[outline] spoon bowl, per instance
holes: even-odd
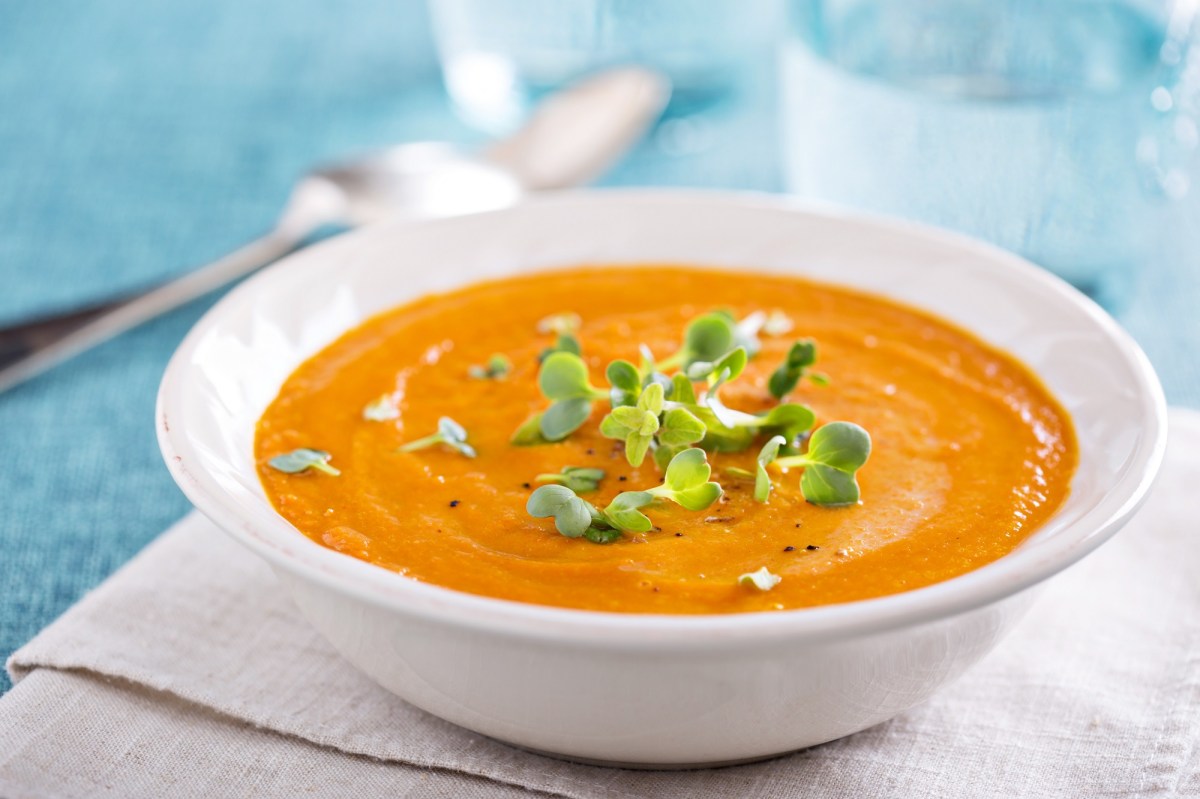
[[[321,202],[333,204],[328,210],[347,226],[355,227],[400,215],[422,218],[435,218],[500,208],[513,204],[525,193],[525,187],[510,170],[447,143],[419,142],[400,145],[371,153],[357,159],[316,169],[296,189],[297,193],[309,195],[302,200],[305,205]]]

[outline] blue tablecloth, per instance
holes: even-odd
[[[254,0],[175,0],[165,3],[107,0],[101,4],[42,0],[0,6],[0,324],[109,296],[163,279],[222,254],[269,227],[295,178],[316,161],[388,143],[416,139],[471,140],[475,135],[453,117],[437,81],[419,0]],[[174,346],[210,303],[208,299],[151,323],[0,397],[0,655],[10,653],[189,508],[159,460],[151,416],[158,379]],[[1149,267],[1122,318],[1158,367],[1172,402],[1200,406],[1200,366],[1193,354],[1200,331],[1200,200],[1179,205],[1167,256]],[[665,161],[642,154],[622,166],[606,182],[778,189],[776,132],[769,102],[755,100],[741,122],[704,154]]]

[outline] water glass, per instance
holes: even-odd
[[[785,160],[789,188],[799,194],[958,229],[1017,252],[1063,276],[1111,307],[1125,294],[1138,263],[1154,251],[1156,200],[1188,191],[1187,156],[1197,143],[1195,96],[1197,57],[1190,45],[1196,3],[1151,0],[798,0],[792,4],[791,33],[781,61]]]
[[[472,125],[493,134],[503,134],[518,126],[539,96],[604,67],[633,64],[656,68],[673,82],[673,91],[666,117],[686,117],[715,111],[735,99],[746,83],[761,79],[761,71],[769,71],[784,18],[782,0],[514,0],[431,0],[432,20],[447,89],[460,114]]]

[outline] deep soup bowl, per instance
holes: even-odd
[[[189,499],[222,529],[269,562],[301,611],[349,662],[410,703],[451,722],[514,745],[579,760],[641,766],[715,765],[762,758],[832,740],[879,723],[921,702],[984,656],[1013,628],[1044,581],[1098,547],[1121,527],[1145,498],[1165,448],[1165,404],[1158,381],[1140,349],[1102,310],[1063,282],[1006,252],[955,234],[762,196],[690,192],[614,191],[563,194],[484,214],[429,222],[380,225],[335,239],[289,257],[230,292],[188,334],[166,371],[157,401],[158,437],[168,468]],[[1071,414],[1081,455],[1068,500],[1046,525],[1009,555],[970,573],[932,586],[866,601],[780,612],[691,616],[619,614],[544,607],[472,595],[415,581],[320,546],[275,513],[256,477],[253,443],[256,421],[294,368],[345,331],[399,303],[487,278],[587,264],[667,263],[736,267],[798,275],[861,289],[933,312],[1014,355],[1035,371]]]

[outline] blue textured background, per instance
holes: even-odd
[[[434,72],[419,0],[174,0],[167,4],[122,0],[0,0],[0,324],[98,299],[159,280],[220,255],[268,228],[293,181],[310,163],[390,142],[426,138],[468,141],[474,136],[449,111]],[[152,413],[156,385],[171,351],[210,302],[203,301],[130,333],[0,398],[0,658],[12,651],[128,558],[189,507],[162,467],[154,439]],[[1200,334],[1200,200],[1177,206],[1166,255],[1142,274],[1138,292],[1120,318],[1149,352],[1176,404],[1200,405],[1200,368],[1194,355]],[[778,189],[775,130],[765,87],[763,97],[751,98],[743,121],[727,129],[707,154],[664,160],[642,151],[607,181]]]

